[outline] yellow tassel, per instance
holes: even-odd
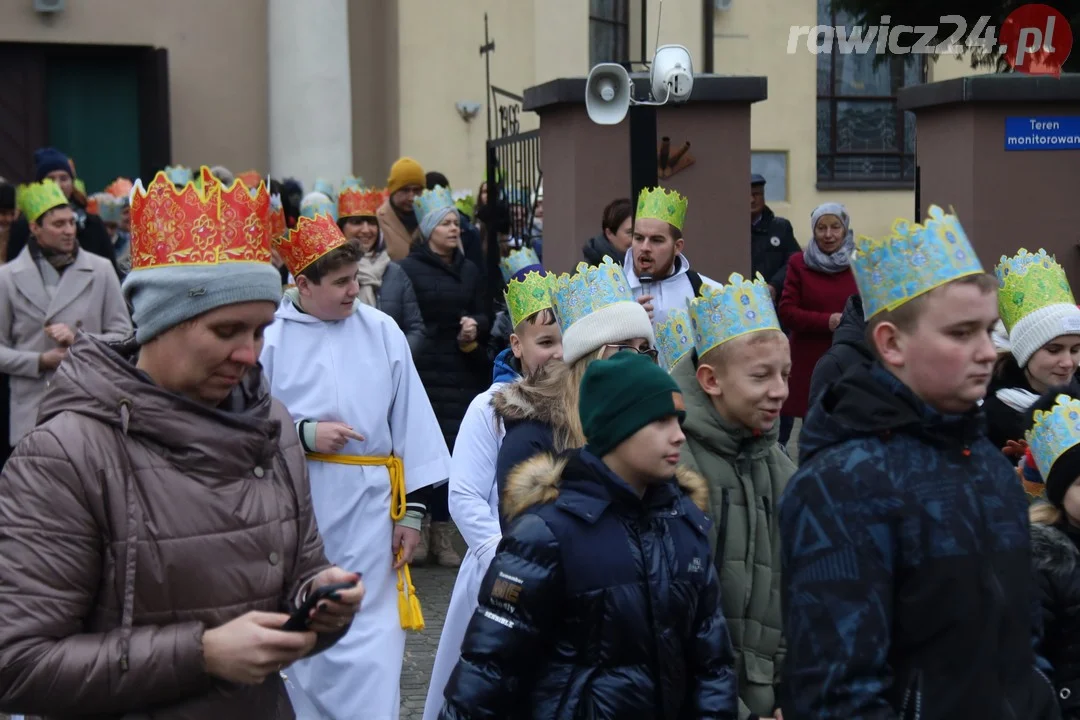
[[[419,600],[416,594],[415,587],[412,582],[410,569],[407,563],[398,572],[398,579],[397,584],[399,617],[401,627],[406,630],[421,631],[426,627]],[[399,552],[398,560],[402,554]]]

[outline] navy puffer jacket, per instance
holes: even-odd
[[[574,718],[654,720],[736,719],[737,705],[732,647],[719,603],[719,586],[707,543],[710,522],[702,509],[708,500],[704,479],[682,470],[675,481],[651,487],[642,499],[587,450],[571,452],[557,460],[545,454],[525,462],[510,477],[505,500],[507,514],[515,519],[502,540],[480,590],[480,604],[463,640],[461,658],[448,683],[442,720],[570,720]]]

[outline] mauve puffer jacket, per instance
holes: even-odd
[[[163,389],[134,367],[135,342],[110,346],[81,333],[53,380],[40,408],[40,425],[19,444],[0,477],[0,712],[42,715],[52,720],[79,717],[168,720],[289,719],[294,717],[280,674],[273,674],[259,686],[238,686],[207,675],[202,654],[202,633],[250,611],[290,612],[303,584],[328,565],[313,515],[304,458],[286,409],[270,397],[259,367],[253,368],[222,409],[207,408]],[[319,650],[338,638],[322,638]]]

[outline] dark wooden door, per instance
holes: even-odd
[[[0,176],[15,184],[34,180],[33,150],[47,144],[48,131],[45,86],[46,67],[44,54],[38,46],[16,43],[0,43]]]

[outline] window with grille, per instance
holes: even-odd
[[[589,37],[590,67],[600,63],[611,62],[624,63],[629,61],[629,30],[630,0],[590,0],[589,25]]]
[[[817,55],[817,179],[821,183],[894,184],[913,182],[915,175],[915,118],[913,113],[901,111],[897,106],[896,95],[899,88],[925,82],[926,72],[924,57],[917,55],[893,56],[883,59],[874,52],[841,54],[838,50],[839,41],[834,35],[830,52],[821,51]],[[819,23],[834,28],[843,26],[851,30],[851,18],[845,13],[832,11],[829,0],[818,0]]]

